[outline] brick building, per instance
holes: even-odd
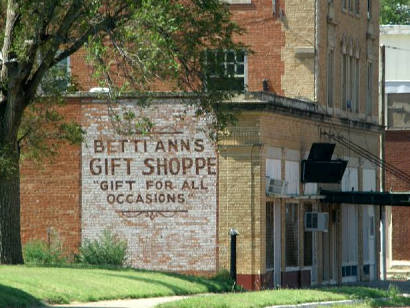
[[[386,161],[406,173],[410,175],[410,163],[408,154],[410,150],[410,125],[408,117],[410,105],[410,65],[408,60],[410,53],[410,26],[400,25],[396,25],[388,26],[381,26],[380,36],[381,44],[385,45],[386,55],[386,119],[387,127],[385,141],[385,149]],[[408,223],[410,216],[410,209],[407,207],[389,207],[387,210],[388,228],[387,237],[387,258],[390,274],[398,274],[408,271],[410,264],[410,239],[409,241],[410,230]],[[386,189],[391,191],[400,192],[410,191],[410,181],[387,173],[386,182]]]
[[[208,136],[207,118],[198,118],[188,106],[189,94],[166,93],[166,85],[159,85],[151,106],[140,110],[135,104],[141,97],[130,95],[121,99],[121,108],[134,110],[140,115],[150,118],[155,124],[153,132],[148,136],[128,139],[115,134],[106,107],[101,99],[89,92],[82,92],[67,98],[66,116],[77,120],[87,133],[82,147],[64,146],[55,164],[41,169],[26,161],[22,168],[22,230],[23,242],[38,238],[46,239],[49,230],[56,230],[69,251],[75,252],[83,240],[97,237],[105,228],[111,229],[128,241],[130,265],[141,268],[205,274],[213,274],[223,269],[229,269],[229,229],[239,231],[237,257],[238,283],[249,289],[281,285],[292,287],[377,279],[379,270],[378,251],[379,206],[371,204],[359,205],[347,201],[334,202],[320,190],[338,192],[379,191],[379,169],[350,145],[359,145],[378,158],[382,131],[378,117],[378,1],[340,0],[230,0],[233,17],[247,32],[239,39],[254,50],[251,55],[230,51],[219,51],[226,66],[234,59],[237,84],[245,92],[224,106],[240,111],[238,126],[228,127],[215,144]],[[344,159],[348,164],[341,182],[332,184],[302,183],[302,165],[314,143],[336,143],[333,159]],[[71,73],[76,76],[83,90],[87,91],[96,86],[90,76],[92,69],[85,64],[83,52],[79,52],[69,60]]]

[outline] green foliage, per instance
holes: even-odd
[[[24,260],[26,264],[46,265],[60,265],[66,263],[66,259],[63,255],[62,248],[60,242],[53,241],[49,244],[43,241],[37,240],[38,241],[33,241],[26,244],[23,248],[23,252]]]
[[[380,24],[391,25],[410,25],[410,0],[380,0]]]
[[[101,236],[96,240],[91,241],[87,240],[84,243],[80,248],[80,253],[78,256],[78,261],[81,263],[95,265],[102,265],[123,266],[126,260],[127,242],[123,240],[119,239],[117,235],[112,234],[109,230],[104,230]]]
[[[388,290],[388,296],[389,298],[394,300],[398,298],[398,296],[399,298],[401,293],[400,290],[396,285],[390,284]]]
[[[5,146],[0,145],[0,177],[5,178],[10,178],[16,175],[16,173],[18,170],[18,160],[16,157],[17,154],[13,151],[12,151],[11,147],[5,145]]]

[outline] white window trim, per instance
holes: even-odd
[[[301,267],[299,266],[286,266],[285,269],[286,272],[290,272],[297,271],[301,270]]]
[[[227,3],[232,4],[251,4],[251,0],[223,0],[221,1]]]

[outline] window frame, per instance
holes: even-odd
[[[239,79],[243,79],[243,83],[241,92],[247,92],[248,84],[248,56],[246,50],[242,49],[238,50],[225,49],[221,50],[215,49],[208,49],[204,51],[205,55],[202,64],[206,71],[205,76],[205,80],[204,85],[207,90],[207,79],[226,78]],[[208,61],[210,53],[214,53],[215,62],[214,65],[216,65],[215,68],[223,65],[223,75],[219,74],[216,69],[213,73],[209,71],[209,63]],[[220,64],[218,61],[219,53],[223,52],[224,59]],[[233,62],[228,59],[228,53],[234,53],[234,58]],[[234,73],[230,76],[229,68],[230,64],[234,66]],[[243,73],[239,74],[237,72],[238,67],[242,65],[243,67]],[[238,54],[241,53],[243,57],[243,61],[238,61]]]

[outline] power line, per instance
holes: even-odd
[[[410,184],[410,175],[404,172],[400,169],[380,158],[359,145],[349,140],[342,136],[328,133],[323,133],[331,139],[336,141],[343,146],[365,158],[377,166],[385,170],[400,179]]]

